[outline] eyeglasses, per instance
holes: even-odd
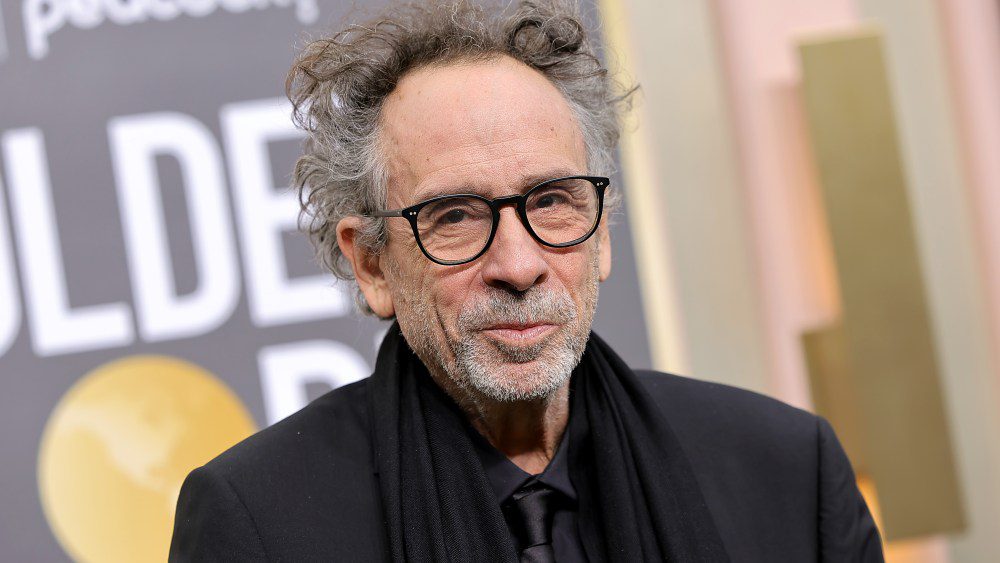
[[[500,218],[500,211],[503,206],[514,205],[521,222],[530,235],[542,245],[558,248],[570,247],[585,242],[596,230],[602,216],[604,193],[611,180],[604,177],[570,176],[546,181],[533,187],[524,194],[501,197],[491,200],[475,194],[458,194],[438,196],[402,209],[377,211],[366,216],[373,217],[404,217],[409,221],[416,241],[422,252],[433,262],[443,265],[457,265],[471,262],[487,251],[495,236]]]

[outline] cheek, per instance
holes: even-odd
[[[415,258],[413,249],[409,248],[405,239],[391,238],[386,248],[386,257],[388,261],[384,272],[391,292],[397,316],[405,316],[414,308],[420,308],[421,297],[426,295],[425,288],[421,286],[426,278],[424,270],[427,266]],[[396,232],[390,235],[395,236]]]
[[[550,267],[555,271],[566,287],[578,298],[582,297],[582,290],[592,283],[598,274],[596,268],[599,258],[598,248],[596,244],[592,245],[588,244],[585,248],[581,246],[580,251],[558,257],[552,262]]]
[[[436,313],[448,332],[455,332],[458,317],[463,307],[475,290],[477,277],[469,270],[463,270],[458,267],[447,267],[445,268],[436,268],[428,273],[425,284],[427,293],[432,296],[436,307]]]
[[[405,263],[401,265],[400,279],[393,284],[394,301],[398,304],[397,313],[407,316],[410,321],[417,323],[436,331],[440,328],[450,333],[457,323],[457,317],[470,289],[470,285],[467,280],[467,272],[451,267],[446,268],[433,265],[417,249],[418,256],[406,256]]]
[[[570,295],[575,304],[579,315],[577,321],[582,325],[592,320],[593,309],[596,305],[597,291],[599,283],[599,255],[595,245],[571,257],[567,256],[562,257],[564,261],[560,266],[559,275],[565,289]]]

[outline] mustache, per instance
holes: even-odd
[[[578,314],[576,305],[567,292],[535,287],[523,293],[516,294],[508,291],[497,289],[486,294],[484,298],[474,303],[459,314],[458,326],[465,331],[482,330],[498,324],[564,324],[575,320]]]

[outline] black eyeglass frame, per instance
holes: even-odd
[[[596,231],[602,219],[605,189],[610,185],[610,179],[605,177],[579,175],[562,177],[547,180],[531,188],[523,194],[499,197],[492,200],[477,194],[448,194],[434,197],[401,209],[376,211],[365,216],[372,217],[403,217],[408,220],[419,248],[428,259],[438,264],[447,266],[464,264],[474,261],[485,253],[492,244],[499,225],[501,207],[513,205],[522,224],[535,241],[545,246],[556,248],[564,248],[579,244],[590,238]],[[492,213],[492,224],[490,234],[483,248],[471,258],[460,260],[444,260],[434,257],[424,246],[419,233],[418,222],[418,214],[423,207],[442,200],[458,197],[473,198],[488,204]],[[568,180],[586,180],[594,186],[598,197],[598,211],[592,227],[587,233],[576,239],[565,243],[553,244],[542,239],[532,228],[528,219],[526,206],[528,198],[536,191],[557,182]]]

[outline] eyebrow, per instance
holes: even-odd
[[[485,189],[472,185],[463,185],[459,187],[443,185],[422,190],[415,194],[415,198],[411,205],[441,196],[463,194],[473,194],[492,199]],[[557,168],[542,174],[523,175],[517,182],[521,187],[516,193],[524,193],[537,185],[549,180],[570,176],[577,176],[581,173],[562,168]],[[505,193],[497,197],[501,197],[513,194]]]

